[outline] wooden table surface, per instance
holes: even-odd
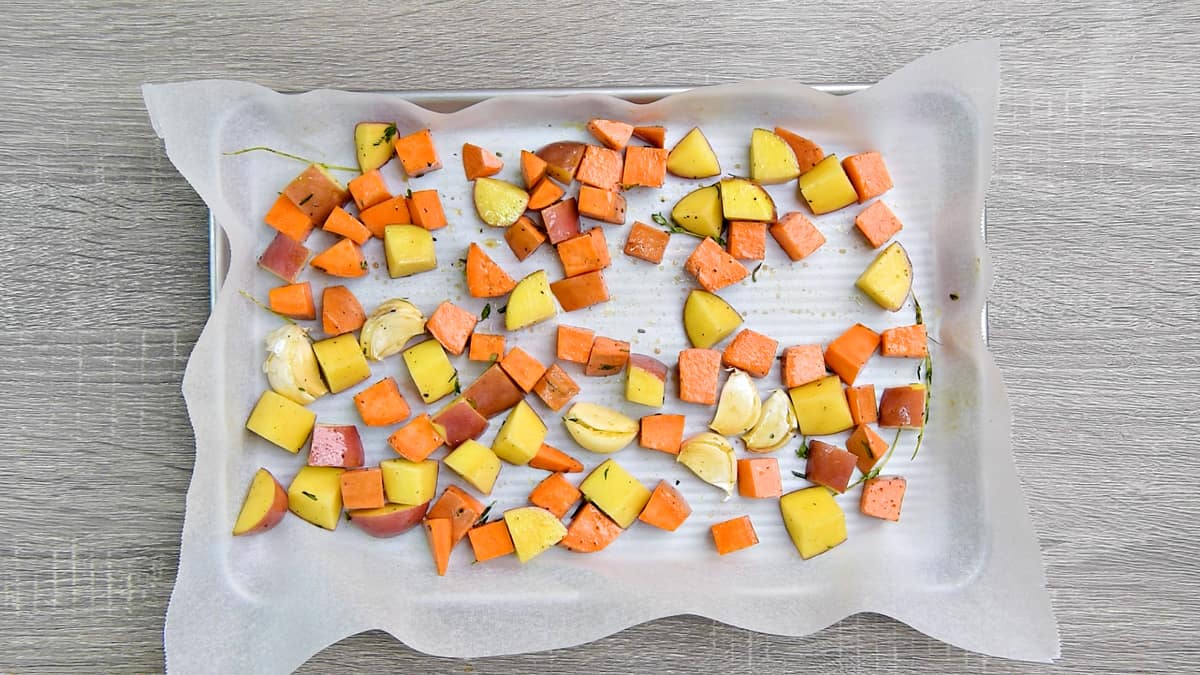
[[[780,75],[815,83],[873,82],[932,49],[972,38],[997,37],[1002,41],[1003,78],[988,226],[996,277],[991,308],[991,345],[1013,399],[1015,459],[1041,545],[1062,638],[1062,658],[1050,667],[1005,661],[953,649],[882,616],[854,616],[808,638],[775,638],[688,616],[654,621],[585,646],[532,655],[468,660],[425,657],[379,632],[355,636],[320,652],[302,670],[426,672],[1025,672],[1194,671],[1200,667],[1200,494],[1190,473],[1199,455],[1200,279],[1195,257],[1200,240],[1200,59],[1200,4],[1193,2],[872,2],[685,4],[648,1],[620,9],[574,0],[551,3],[446,1],[361,10],[344,3],[235,2],[10,2],[0,54],[0,360],[6,370],[0,408],[0,671],[161,671],[163,620],[177,565],[179,537],[195,448],[179,387],[185,361],[208,315],[206,208],[167,160],[143,109],[139,84],[213,77],[245,79],[283,90],[704,84]]]

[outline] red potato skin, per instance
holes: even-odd
[[[276,478],[272,476],[274,484],[274,496],[270,507],[259,522],[250,529],[238,536],[247,536],[264,532],[273,528],[281,521],[288,511],[288,499],[287,492]]]
[[[553,245],[577,236],[581,233],[578,209],[576,199],[572,196],[544,209],[540,212],[548,238]]]
[[[265,250],[258,260],[258,266],[288,283],[295,283],[308,260],[310,253],[309,248],[279,232]]]
[[[308,462],[309,466],[325,466],[347,468],[362,467],[364,459],[364,450],[358,430],[354,425],[338,425],[316,424],[313,430]]]
[[[829,488],[839,493],[844,493],[848,485],[858,460],[857,456],[845,450],[819,440],[812,440],[809,445],[806,473],[806,479],[810,481]]]
[[[489,419],[517,405],[524,398],[524,393],[503,370],[498,363],[491,366],[463,391],[462,395],[475,409],[482,416]]]
[[[630,368],[637,368],[649,372],[661,381],[666,382],[668,367],[662,362],[650,356],[639,354],[631,354],[628,363]]]
[[[547,163],[546,173],[563,185],[568,185],[573,181],[575,172],[587,147],[584,143],[568,141],[557,141],[542,147],[535,154]]]
[[[878,426],[883,428],[921,429],[924,425],[925,417],[925,401],[926,393],[923,387],[903,386],[884,389],[880,402],[878,414]]]
[[[429,502],[419,505],[396,509],[400,505],[390,504],[386,505],[380,509],[365,509],[353,510],[349,512],[350,522],[370,536],[381,538],[393,537],[410,530],[421,522],[429,506]]]
[[[432,419],[434,423],[441,425],[444,429],[444,440],[446,445],[452,449],[457,447],[465,441],[479,438],[486,430],[488,426],[488,420],[483,416],[466,400],[461,400],[447,408]]]

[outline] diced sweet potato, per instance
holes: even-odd
[[[762,222],[740,221],[731,221],[728,226],[727,237],[728,251],[735,259],[746,260],[763,260],[765,255],[767,224]]]
[[[740,369],[755,377],[763,377],[768,374],[775,360],[778,347],[778,342],[770,337],[749,329],[745,329],[738,333],[725,349],[722,358],[722,363],[726,366]]]
[[[565,361],[583,364],[587,363],[595,336],[595,332],[589,329],[559,324],[556,333],[556,354],[558,359]]]
[[[875,151],[849,156],[842,160],[842,167],[858,195],[858,202],[863,203],[882,194],[893,187],[892,180],[880,153]]]
[[[685,262],[685,270],[694,276],[699,284],[706,290],[713,293],[742,280],[750,274],[748,270],[710,238],[704,238]]]
[[[786,348],[783,355],[784,362],[783,375],[785,386],[790,389],[821,379],[826,375],[826,368],[823,354],[819,345],[799,345]]]
[[[860,510],[864,515],[892,521],[899,521],[907,481],[903,477],[895,476],[880,476],[865,481],[860,501]]]
[[[721,353],[710,349],[690,348],[680,352],[678,360],[679,397],[682,401],[707,405],[714,405],[717,401],[718,384],[720,368]]]
[[[629,256],[657,264],[661,263],[670,239],[669,233],[641,222],[635,221],[630,230],[624,248],[624,253]]]
[[[798,261],[810,255],[822,246],[826,240],[822,233],[813,225],[805,215],[799,212],[788,212],[780,220],[769,228],[771,234],[791,260]]]
[[[925,324],[917,324],[887,329],[881,333],[881,352],[882,356],[895,357],[922,358],[928,355],[928,341]]]
[[[879,248],[902,229],[903,225],[891,210],[881,201],[876,201],[868,206],[855,217],[854,225],[873,248]]]
[[[551,290],[565,313],[588,307],[602,302],[606,302],[609,298],[607,287],[602,272],[598,270],[574,277],[560,280],[550,284]]]
[[[619,374],[625,367],[630,355],[630,343],[602,336],[594,339],[585,368],[585,375],[592,376],[609,376]]]
[[[556,364],[552,364],[544,373],[533,388],[534,393],[552,410],[557,411],[564,407],[580,390],[579,385],[560,367]]]

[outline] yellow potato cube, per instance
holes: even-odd
[[[537,414],[523,399],[510,411],[497,434],[492,446],[493,452],[503,460],[516,465],[525,465],[534,457],[544,441],[547,433],[547,427]]]
[[[419,505],[427,502],[435,497],[439,463],[435,460],[429,459],[417,463],[401,458],[384,460],[380,462],[385,495],[388,502],[410,505]]]
[[[331,392],[336,393],[354,386],[370,377],[370,368],[360,346],[358,341],[353,334],[349,333],[315,342],[313,348],[319,365]]]
[[[490,494],[501,468],[500,460],[490,448],[474,440],[466,440],[444,458],[442,462],[483,494]]]
[[[521,563],[525,563],[556,544],[566,536],[566,528],[558,518],[544,508],[532,506],[510,509],[504,513],[504,520],[512,539],[516,555]]]
[[[769,222],[775,220],[776,212],[774,202],[766,190],[756,183],[742,178],[727,178],[720,181],[719,186],[723,216],[725,220]]]
[[[832,548],[845,541],[847,535],[844,514],[828,489],[819,486],[799,490],[783,496],[780,500],[780,510],[790,537],[803,559],[809,559]]]
[[[636,519],[651,497],[651,491],[613,460],[609,459],[596,467],[578,487],[586,498],[623,528],[628,528]]]
[[[506,330],[512,331],[531,325],[552,317],[557,313],[556,303],[551,291],[547,276],[544,270],[537,270],[520,281],[510,294],[505,315]]]
[[[653,358],[640,355],[631,355],[628,365],[625,393],[626,399],[631,402],[652,407],[659,408],[664,404],[665,396],[665,381],[667,374],[667,369],[665,365]]]
[[[739,327],[743,321],[742,316],[724,300],[718,296],[703,290],[693,289],[687,297],[684,308],[684,326],[690,342],[696,348],[708,348],[721,341]]]
[[[807,172],[799,176],[798,182],[800,197],[806,201],[814,214],[819,215],[837,210],[858,202],[858,195],[836,155],[829,155]]]
[[[425,403],[432,403],[455,391],[458,387],[458,379],[457,372],[440,343],[431,339],[404,350],[403,357],[411,377]]]
[[[414,225],[386,225],[384,233],[384,246],[389,275],[393,279],[435,269],[437,265],[435,248],[432,233],[423,227]]]
[[[715,184],[693,190],[678,201],[671,211],[671,218],[678,226],[702,237],[719,238],[724,224],[720,190]]]
[[[307,440],[313,429],[316,417],[315,413],[287,398],[269,390],[261,395],[246,424],[247,429],[276,445],[293,453],[297,453]]]
[[[801,433],[810,436],[818,436],[836,433],[849,429],[854,425],[848,403],[839,376],[832,375],[788,390]]]
[[[699,128],[692,128],[672,149],[668,155],[666,168],[671,174],[685,178],[704,178],[718,175],[720,171],[718,159],[709,142]]]
[[[913,274],[911,262],[906,251],[899,242],[894,242],[881,251],[856,281],[856,286],[881,307],[891,311],[898,311],[903,305],[911,290]]]
[[[345,469],[333,467],[302,466],[288,488],[288,509],[299,517],[315,525],[330,530],[336,530],[342,511],[342,502],[340,478]]]
[[[750,147],[750,178],[761,184],[775,184],[787,182],[799,176],[799,166],[795,153],[783,138],[765,129],[757,128],[752,131]]]

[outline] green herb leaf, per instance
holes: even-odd
[[[266,152],[290,159],[319,166],[326,169],[359,173],[360,169],[356,167],[352,167],[332,164],[317,161],[297,155],[277,150],[266,146],[253,146],[234,151],[226,152],[222,155],[229,156],[234,156],[257,151],[261,151]]]
[[[497,312],[500,314],[505,314],[507,310],[507,305],[505,305],[498,308]]]
[[[805,474],[795,470],[792,470],[791,472],[793,476],[799,478],[803,479],[807,479]]]
[[[318,497],[314,494],[307,491],[301,491],[302,494],[306,497],[314,501],[318,501]]]
[[[489,514],[497,502],[494,501],[487,505],[473,525],[473,527],[476,527],[486,523]]]
[[[491,312],[491,306],[490,302],[486,303],[480,314],[480,320],[486,320],[490,316]]]
[[[915,319],[915,323],[919,325],[924,323],[923,318],[923,310],[914,292],[912,295],[914,306]]]
[[[803,459],[807,459],[808,455],[808,447],[807,442],[805,437],[801,438],[800,446],[797,448],[796,453],[797,457]]]
[[[755,268],[751,274],[752,282],[757,282],[757,275],[763,266],[761,261]]]
[[[607,479],[611,467],[606,467],[603,476],[604,479]]]

